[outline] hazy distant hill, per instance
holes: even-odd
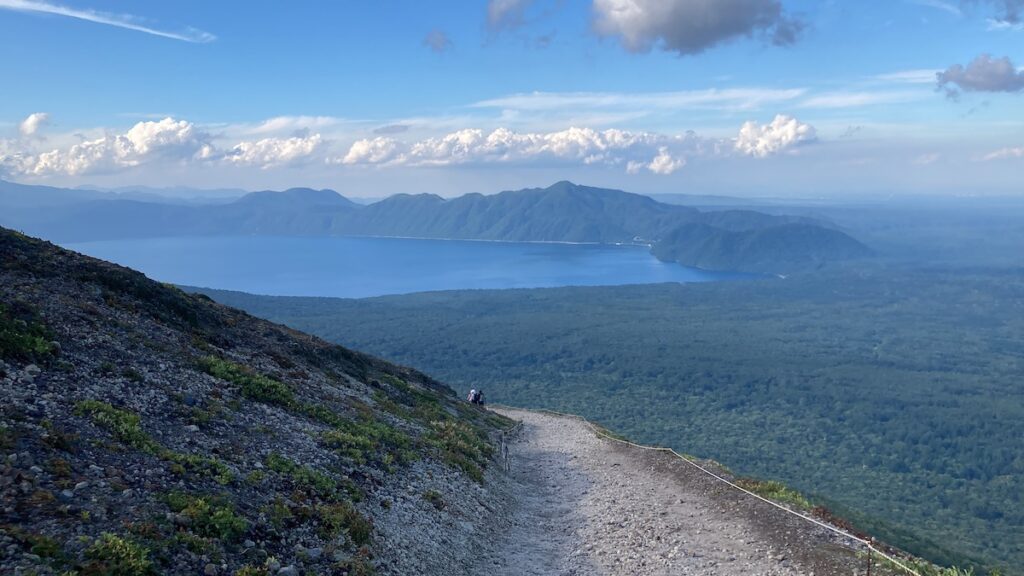
[[[0,217],[0,224],[61,242],[148,237],[196,235],[357,235],[521,241],[542,241],[652,244],[654,255],[665,260],[712,269],[782,272],[798,267],[867,255],[869,250],[849,236],[806,217],[774,215],[748,210],[699,211],[695,208],[662,203],[646,196],[561,181],[549,187],[502,192],[494,195],[470,194],[449,200],[433,195],[396,195],[369,205],[356,204],[333,191],[296,188],[280,192],[253,192],[233,202],[217,205],[178,205],[95,196],[96,192],[49,189],[33,191],[39,202],[34,205],[22,186],[0,182],[0,207],[8,207]]]
[[[674,230],[660,242],[652,246],[652,253],[660,259],[708,269],[773,269],[784,263],[798,264],[857,258],[869,255],[870,251],[862,244],[842,232],[808,224],[796,223],[746,230],[732,231],[700,223],[695,223],[682,226]]]

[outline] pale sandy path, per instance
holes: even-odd
[[[502,414],[524,422],[520,433],[509,445],[512,458],[511,480],[500,497],[508,499],[506,529],[490,551],[478,559],[470,573],[490,576],[533,575],[756,575],[859,574],[865,568],[843,539],[725,487],[668,454],[645,451],[600,438],[580,420],[527,411],[499,409]]]

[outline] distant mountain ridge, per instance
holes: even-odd
[[[809,218],[769,214],[748,210],[701,211],[691,207],[661,203],[647,196],[560,181],[549,187],[500,192],[492,195],[470,194],[451,199],[429,194],[399,194],[369,205],[358,204],[333,191],[295,188],[279,192],[252,192],[233,202],[207,206],[179,205],[95,196],[92,192],[57,189],[26,190],[22,185],[0,182],[0,224],[60,242],[68,242],[170,236],[219,235],[392,236],[451,239],[646,244],[659,259],[707,269],[776,272],[869,255],[871,251],[856,240]],[[34,192],[40,199],[35,206],[26,194]],[[43,200],[51,196],[60,198],[60,202]]]

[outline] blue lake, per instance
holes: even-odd
[[[634,246],[529,243],[354,237],[177,237],[164,238],[68,243],[67,248],[142,271],[151,278],[164,282],[269,295],[350,297],[355,298],[426,291],[462,289],[489,289],[640,284],[670,282],[701,282],[742,278],[747,275],[710,272],[657,261],[644,247]]]

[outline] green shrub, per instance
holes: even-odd
[[[482,432],[463,422],[448,420],[431,422],[431,430],[426,437],[426,442],[438,450],[445,462],[460,469],[477,482],[482,482],[483,478],[482,469],[493,453],[493,448]]]
[[[355,544],[361,546],[369,543],[372,538],[373,525],[348,502],[333,503],[321,505],[316,508],[317,516],[322,528],[324,538],[333,538],[342,533],[347,534],[349,539]]]
[[[48,328],[38,321],[36,313],[25,304],[17,303],[10,307],[0,302],[0,359],[30,362],[48,362],[56,356],[56,350],[52,343],[52,335]]]
[[[320,439],[322,444],[361,464],[374,457],[387,465],[395,461],[404,461],[409,448],[412,443],[409,436],[385,422],[368,419],[342,421],[336,429],[322,433]]]
[[[423,499],[430,503],[432,505],[438,510],[443,510],[446,506],[445,502],[442,495],[438,492],[434,490],[428,490],[423,493]]]
[[[144,576],[152,573],[152,563],[148,557],[149,551],[135,543],[111,533],[103,533],[85,552],[86,561],[83,566],[83,572],[90,575],[101,576]]]
[[[277,453],[271,453],[266,460],[266,464],[269,469],[290,478],[297,485],[313,492],[324,498],[331,498],[336,495],[338,488],[337,481],[325,474],[307,466],[300,465]]]
[[[217,552],[218,548],[213,538],[205,538],[186,531],[179,531],[174,536],[175,542],[182,546],[194,554],[211,556]]]
[[[279,529],[284,527],[293,520],[295,516],[285,502],[281,497],[277,497],[271,504],[263,507],[262,512],[268,519],[273,527]]]
[[[95,400],[85,400],[76,404],[75,411],[77,415],[87,415],[96,424],[110,431],[117,439],[123,443],[148,453],[155,454],[159,451],[159,445],[144,432],[141,427],[141,418],[136,414],[129,411],[116,408],[107,403]]]
[[[199,496],[191,495],[180,492],[172,492],[166,496],[166,501],[171,510],[188,518],[193,532],[201,536],[228,541],[234,541],[238,539],[248,531],[249,526],[247,521],[235,513],[234,506],[223,498],[212,496]]]
[[[0,426],[0,450],[9,450],[14,448],[17,440],[17,436],[15,432],[9,428],[4,426]]]
[[[256,566],[249,564],[240,568],[234,572],[234,576],[270,576],[271,572],[268,568],[261,566]]]
[[[748,478],[741,478],[734,481],[737,485],[769,500],[793,505],[799,509],[808,510],[812,508],[811,503],[801,494],[776,481],[765,481]]]
[[[172,463],[172,469],[182,474],[189,471],[210,476],[217,482],[222,485],[230,484],[234,479],[234,475],[230,468],[220,460],[208,456],[185,453],[180,453],[167,449],[161,449],[158,454],[160,458]]]
[[[372,576],[376,573],[372,564],[367,560],[363,558],[351,558],[339,562],[335,567],[338,573],[350,576]]]
[[[255,372],[249,368],[211,355],[203,357],[198,364],[208,374],[234,384],[246,398],[266,403],[288,407],[293,407],[295,403],[294,393],[283,383]]]

